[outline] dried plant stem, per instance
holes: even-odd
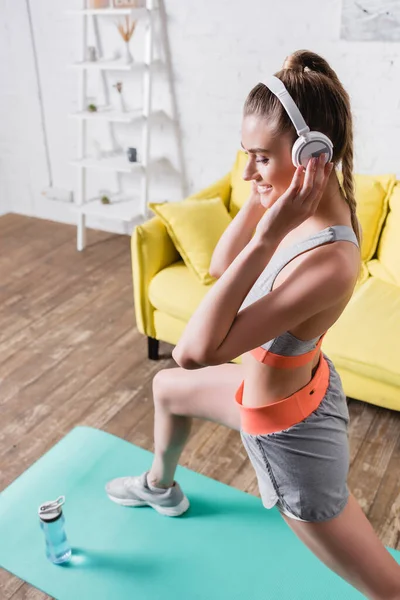
[[[132,36],[135,29],[136,23],[135,19],[131,21],[129,14],[125,17],[125,22],[119,22],[117,25],[118,31],[119,31],[122,38],[125,42],[129,42]]]

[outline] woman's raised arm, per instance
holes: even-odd
[[[265,208],[260,202],[260,196],[254,188],[251,194],[224,232],[219,240],[217,245],[214,250],[211,261],[209,271],[210,275],[216,278],[219,278],[248,243],[251,239],[258,223],[265,212]]]

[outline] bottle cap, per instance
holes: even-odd
[[[65,496],[60,496],[54,501],[48,501],[41,505],[38,510],[39,517],[44,521],[49,522],[57,520],[60,516],[62,512],[61,506],[65,503]]]

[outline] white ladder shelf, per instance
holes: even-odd
[[[71,65],[79,73],[79,98],[78,111],[69,115],[78,122],[78,157],[70,163],[78,168],[78,181],[75,208],[77,215],[77,248],[80,252],[86,246],[86,216],[91,215],[130,223],[134,225],[147,220],[151,214],[148,208],[149,194],[149,154],[151,120],[158,115],[167,115],[164,111],[155,111],[151,110],[153,69],[160,65],[166,68],[172,109],[172,119],[177,146],[180,182],[182,198],[187,195],[187,186],[184,165],[182,144],[178,124],[177,107],[173,82],[171,59],[168,41],[164,0],[146,0],[141,8],[114,8],[112,0],[108,8],[87,9],[87,0],[84,0],[82,10],[68,10],[67,14],[81,16],[84,20],[82,31],[82,60]],[[103,60],[102,43],[97,18],[130,15],[135,20],[144,19],[146,23],[144,61],[125,64],[121,61]],[[142,122],[142,136],[140,162],[129,162],[126,154],[116,153],[104,158],[97,159],[86,154],[88,121],[104,121],[108,123],[110,134],[113,138],[112,123],[125,123]],[[143,97],[142,110],[138,109],[125,112],[119,111],[110,106],[106,72],[114,70],[131,71],[143,70]],[[102,204],[100,197],[87,199],[87,169],[98,169],[123,173],[131,173],[141,177],[141,185],[140,192],[118,192],[110,196],[111,204]],[[87,74],[89,70],[97,70],[102,80],[103,93],[108,105],[93,112],[87,111]],[[86,60],[89,18],[92,18],[95,43],[98,59],[92,63]],[[153,58],[154,50],[154,20],[156,16],[160,19],[161,46],[164,55],[163,60]]]

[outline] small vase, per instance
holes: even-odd
[[[120,112],[126,112],[126,109],[124,99],[122,92],[118,93],[118,108]]]
[[[133,62],[133,57],[130,51],[129,44],[129,42],[126,42],[125,45],[125,63],[128,64],[129,64]]]
[[[127,150],[127,156],[129,161],[132,162],[137,162],[138,158],[137,153],[137,149],[133,147],[129,147]]]

